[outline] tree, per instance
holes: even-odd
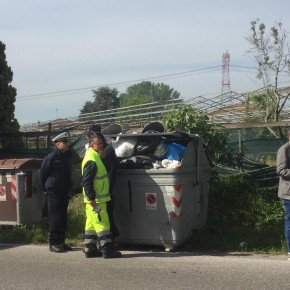
[[[175,131],[176,127],[180,126],[190,133],[194,134],[198,134],[202,136],[204,141],[207,146],[212,157],[214,162],[217,164],[241,166],[242,154],[237,151],[237,149],[231,148],[229,147],[228,142],[229,133],[221,125],[209,123],[207,115],[189,105],[182,105],[180,108],[169,113],[168,113],[163,121],[165,126],[168,131]]]
[[[87,101],[84,106],[80,111],[82,113],[88,113],[101,111],[113,109],[117,108],[119,105],[118,92],[116,88],[112,89],[108,87],[101,87],[96,90],[93,90],[93,94],[94,100],[93,102]]]
[[[146,81],[136,84],[127,88],[126,93],[120,94],[120,107],[124,107],[142,104],[153,102],[158,102],[175,99],[180,97],[180,93],[171,88],[167,84],[159,83],[155,84],[148,81]]]
[[[290,53],[288,39],[289,34],[283,27],[281,22],[275,24],[267,32],[265,24],[256,19],[257,20],[251,22],[251,34],[245,39],[249,42],[250,46],[246,53],[257,63],[258,69],[257,78],[262,81],[266,91],[267,92],[263,94],[252,96],[252,104],[254,109],[262,109],[265,122],[275,121],[277,122],[281,117],[281,113],[290,95],[289,91],[279,89],[281,75],[287,72],[290,77]],[[278,132],[269,127],[268,130],[276,137],[282,137],[282,132],[278,128]]]
[[[5,51],[6,47],[4,43],[0,41],[0,133],[10,133],[8,134],[19,132],[19,124],[14,114],[15,112],[15,106],[14,104],[16,100],[16,90],[11,84],[13,77],[13,73],[6,60],[6,56]],[[14,142],[12,138],[1,138],[1,145],[2,149],[10,148],[13,147]]]

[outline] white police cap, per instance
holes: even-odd
[[[68,132],[64,132],[58,135],[54,138],[52,140],[54,143],[64,141],[68,141],[69,135],[69,133]]]

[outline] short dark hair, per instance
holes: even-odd
[[[102,132],[101,131],[101,126],[98,124],[92,124],[94,125],[90,125],[88,128],[88,131],[92,131],[98,133]]]
[[[98,134],[96,133],[101,133],[101,126],[97,124],[92,124],[94,125],[91,125],[87,128],[86,133],[87,138],[91,138],[95,133]]]
[[[89,139],[89,146],[91,147],[93,143],[94,143],[98,140],[101,140],[103,142],[102,138],[99,136],[95,136]]]

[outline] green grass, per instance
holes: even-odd
[[[14,226],[8,225],[0,225],[0,243],[17,243],[24,244],[28,243],[33,244],[48,244],[48,226],[45,222],[44,224],[28,225],[27,226],[21,225]],[[70,245],[78,246],[83,245],[83,235],[84,231],[85,215],[82,195],[80,194],[71,199],[69,203],[68,214],[68,219],[67,240],[66,242]]]
[[[241,252],[266,253],[286,253],[287,251],[284,239],[284,212],[282,204],[277,197],[277,188],[262,189],[255,185],[253,181],[249,181],[247,176],[239,174],[236,176],[215,176],[210,185],[208,223],[206,228],[194,231],[191,237],[187,242],[180,246],[178,250],[183,251],[219,251],[224,252],[228,251]],[[48,226],[44,224],[43,225],[25,226],[0,226],[0,243],[18,243],[47,244],[48,236]],[[83,233],[84,233],[85,215],[83,199],[82,193],[70,200],[68,212],[68,216],[67,243],[72,246],[83,246],[84,242]]]
[[[8,226],[3,225],[1,226],[0,227],[0,242],[3,243],[19,243],[46,244],[47,242],[47,226],[43,225],[26,226],[20,225],[16,226],[6,225]]]
[[[227,252],[245,252],[260,253],[277,254],[286,253],[287,250],[283,235],[283,229],[278,229],[275,233],[267,231],[260,232],[255,230],[246,230],[242,228],[229,228],[217,231],[207,228],[199,230],[195,230],[190,239],[178,248],[178,251],[202,251],[206,252],[210,251]],[[0,226],[0,243],[38,244],[47,244],[48,231],[46,226],[37,225],[32,227],[24,226]],[[68,231],[67,243],[72,246],[83,246],[84,242],[83,235],[83,229],[76,228],[70,226],[73,230],[72,232]],[[77,234],[72,234],[73,232]]]
[[[247,229],[240,227],[235,228],[229,227],[224,229],[214,230],[207,227],[203,229],[194,231],[190,239],[185,244],[180,247],[180,250],[189,251],[209,251],[232,252],[241,252],[264,253],[286,253],[287,251],[286,245],[283,234],[283,229],[278,229],[274,232],[264,231],[258,231],[254,229]]]

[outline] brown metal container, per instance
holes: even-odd
[[[42,211],[45,203],[45,197],[41,190],[38,180],[38,173],[42,160],[40,159],[8,159],[4,160],[0,160],[0,224],[7,225],[31,224],[43,221]]]

